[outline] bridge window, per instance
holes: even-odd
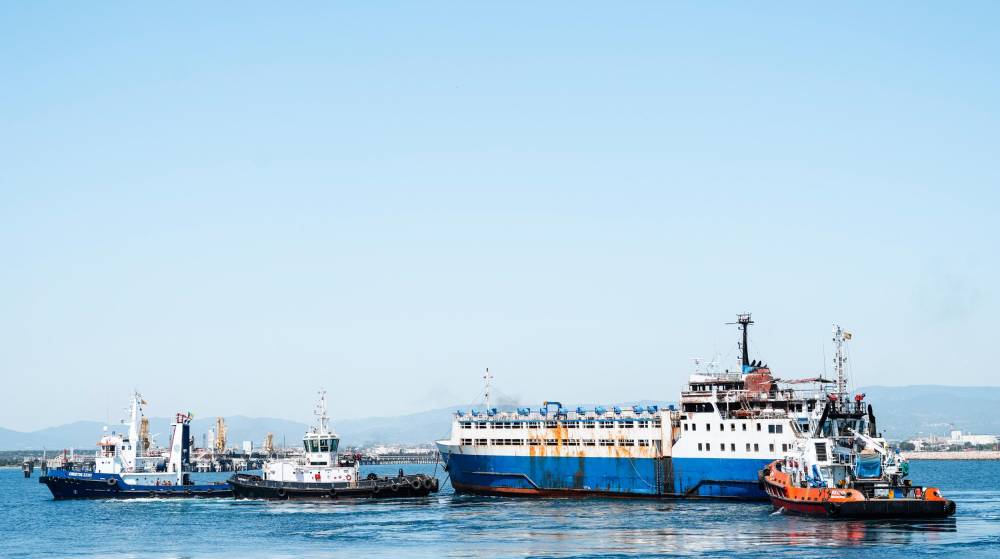
[[[613,440],[612,440],[603,439],[599,441],[600,446],[608,447],[615,446],[615,444]]]
[[[711,449],[710,443],[705,443],[705,449],[706,451],[710,451]]]
[[[475,442],[476,445],[480,445],[484,446],[488,445],[488,440],[486,439],[476,439]]]
[[[556,439],[547,439],[546,442],[546,446],[555,446],[558,444]]]
[[[646,447],[650,446],[650,441],[645,439],[640,439],[638,442],[638,446],[642,447]]]
[[[731,443],[730,447],[732,452],[736,452],[736,450],[735,443]]]
[[[750,452],[751,450],[751,445],[750,443],[746,443],[746,452]]]
[[[656,428],[660,428],[662,423],[661,424],[661,419],[658,417],[654,419],[653,426]]]
[[[756,442],[753,446],[754,453],[755,452],[759,452],[759,446]]]
[[[686,423],[683,424],[684,431],[688,431],[688,424]]]
[[[711,429],[711,424],[706,423],[706,431],[710,431]]]
[[[703,450],[703,446],[702,443],[698,443],[698,450],[701,451]]]
[[[742,429],[743,431],[747,431],[747,427],[746,423],[742,423]]]
[[[596,441],[594,440],[584,440],[583,443],[584,446],[596,446]]]
[[[775,449],[775,446],[772,442],[769,446],[769,451],[773,453]]]
[[[761,424],[759,423],[756,424],[756,429],[757,431],[761,431]]]
[[[467,439],[461,439],[461,445],[472,445],[473,441],[474,440],[470,439],[466,438]]]
[[[731,423],[731,431],[735,431],[736,430],[735,423]]]

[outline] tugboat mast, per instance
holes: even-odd
[[[837,375],[837,396],[843,406],[847,395],[847,382],[845,372],[845,366],[847,361],[847,357],[844,351],[845,342],[852,338],[852,334],[844,330],[838,325],[834,325],[833,330],[833,341],[836,349],[833,361],[834,369]]]
[[[329,420],[327,413],[326,394],[325,390],[318,391],[320,398],[314,413],[319,419],[318,424],[319,434],[325,434],[329,432],[328,424]]]

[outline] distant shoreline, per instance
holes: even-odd
[[[949,451],[941,452],[929,452],[907,451],[900,454],[908,460],[1000,460],[1000,451],[963,451],[953,452]]]

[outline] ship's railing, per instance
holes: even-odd
[[[681,402],[703,402],[708,401],[730,403],[745,401],[764,401],[769,402],[804,403],[810,400],[818,401],[825,398],[823,394],[797,392],[793,391],[779,391],[774,394],[743,389],[724,390],[699,392],[700,391],[681,391]]]
[[[479,422],[556,422],[575,421],[628,420],[652,420],[663,417],[674,411],[668,408],[661,408],[657,406],[653,409],[645,408],[641,411],[636,411],[632,408],[589,410],[583,412],[566,410],[547,414],[543,414],[533,411],[529,413],[522,413],[503,411],[499,411],[492,413],[481,411],[474,413],[461,410],[452,415],[458,420]]]
[[[560,428],[565,429],[661,429],[665,419],[661,416],[623,416],[580,418],[550,418],[546,419],[538,418],[483,418],[466,416],[456,418],[456,424],[462,429],[521,429],[536,430]],[[665,421],[671,421],[669,415]]]
[[[787,410],[761,409],[749,408],[751,409],[744,409],[734,410],[731,412],[724,410],[719,411],[720,416],[723,420],[738,419],[785,419],[791,416]]]

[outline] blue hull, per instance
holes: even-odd
[[[77,499],[167,498],[232,497],[232,488],[228,483],[180,485],[128,485],[116,474],[107,474],[72,472],[57,469],[50,471],[48,475],[39,478],[39,482],[47,486],[56,500]]]
[[[672,484],[674,493],[680,497],[729,498],[752,500],[768,500],[768,496],[758,484],[758,473],[773,460],[771,459],[678,458],[669,459],[672,465]]]
[[[525,457],[448,454],[446,460],[451,482],[456,491],[481,494],[538,496],[551,495],[594,495],[634,497],[718,498],[754,500],[767,500],[767,496],[758,486],[758,473],[770,460],[757,459],[645,458]]]

